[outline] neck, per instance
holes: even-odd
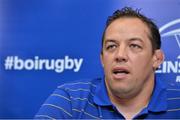
[[[121,98],[121,96],[119,95],[113,95],[113,94],[109,92],[110,98],[112,102],[117,108],[120,113],[127,119],[131,119],[140,112],[143,108],[147,107],[148,104],[152,94],[154,86],[154,80],[148,80],[150,81],[143,85],[145,85],[145,88],[143,89],[137,94],[136,95],[125,98]]]
[[[149,98],[141,100],[142,98],[141,99],[139,98],[122,99],[118,101],[118,103],[113,102],[115,105],[117,109],[120,113],[122,113],[123,116],[127,119],[131,119],[139,113],[143,108],[147,107],[147,106],[149,102],[150,96]]]

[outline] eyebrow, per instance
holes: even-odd
[[[141,38],[135,37],[133,38],[131,38],[127,40],[127,42],[136,41],[140,41],[141,43],[145,43],[144,42]],[[112,39],[107,39],[104,44],[107,44],[109,42],[117,43],[117,41]]]
[[[117,43],[116,40],[108,39],[105,41],[105,45],[106,44],[109,42]]]
[[[140,38],[136,37],[134,38],[130,38],[129,41],[139,41],[143,43],[145,42]]]

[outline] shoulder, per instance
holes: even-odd
[[[84,79],[71,82],[63,84],[58,86],[57,89],[65,90],[66,91],[70,91],[74,89],[74,90],[77,89],[91,89],[96,88],[101,81],[103,79],[99,78],[94,78],[96,79]]]
[[[57,87],[57,89],[52,93],[41,107],[39,111],[36,116],[36,118],[72,118],[73,116],[73,111],[72,107],[77,109],[86,105],[83,106],[83,103],[88,103],[88,105],[92,105],[91,102],[91,98],[93,98],[94,92],[99,83],[100,83],[101,79],[97,78],[99,79],[87,79],[75,81],[70,83],[66,83]]]
[[[55,91],[57,94],[59,90],[60,91],[63,91],[71,97],[75,96],[79,96],[79,98],[81,94],[81,96],[83,95],[87,95],[91,94],[93,95],[97,87],[101,81],[103,79],[99,78],[94,78],[96,79],[84,79],[71,82],[60,85],[59,85]]]
[[[172,97],[170,98],[175,97],[180,97],[180,88],[167,88],[167,97]]]
[[[85,87],[89,86],[93,86],[96,87],[96,85],[103,79],[101,78],[96,78],[92,79],[82,79],[71,82],[66,83],[58,86],[58,88],[74,87],[81,86],[87,86]]]
[[[168,108],[168,112],[175,113],[180,113],[180,88],[167,88],[167,98]]]

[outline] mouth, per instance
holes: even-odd
[[[121,67],[117,67],[115,68],[114,68],[112,72],[113,72],[113,75],[115,79],[122,79],[126,77],[127,77],[127,76],[130,72],[127,68]]]

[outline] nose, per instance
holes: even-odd
[[[119,47],[116,53],[115,57],[115,61],[119,63],[120,62],[127,62],[128,61],[128,57],[127,53],[128,55],[127,50],[125,46],[119,46]]]

